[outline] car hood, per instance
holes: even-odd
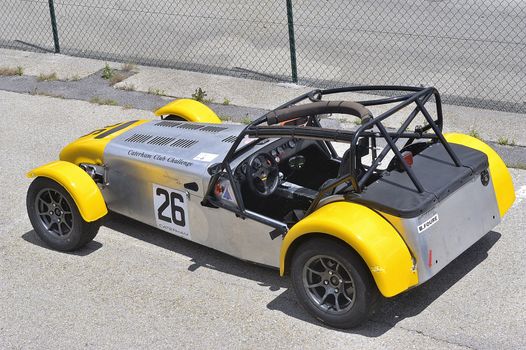
[[[209,166],[222,161],[243,129],[244,125],[220,124],[210,124],[176,121],[161,120],[144,123],[126,131],[109,142],[104,151],[104,163],[110,168],[115,167],[119,168],[118,163],[126,163],[128,168],[134,164],[140,169],[140,164],[156,165],[155,169],[160,168],[167,170],[171,169],[189,179],[208,178],[207,170]]]

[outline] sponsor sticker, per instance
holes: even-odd
[[[218,155],[219,154],[214,154],[203,152],[202,152],[192,159],[199,161],[208,162],[210,162],[215,159]]]
[[[426,230],[433,225],[439,221],[439,219],[438,214],[434,214],[433,216],[418,226],[418,233],[421,233]]]

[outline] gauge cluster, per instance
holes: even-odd
[[[275,161],[279,165],[285,160],[289,158],[304,148],[304,144],[307,140],[299,140],[292,138],[287,139],[281,139],[278,141],[274,142],[263,148],[257,151],[258,154],[265,153],[271,156]],[[243,179],[246,176],[249,166],[246,159],[237,167],[235,173]],[[257,165],[257,160],[256,158],[253,165]]]

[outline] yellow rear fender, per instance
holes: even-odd
[[[454,133],[446,133],[444,136],[448,142],[458,144],[478,150],[486,154],[488,158],[490,175],[492,179],[497,202],[499,208],[500,216],[503,217],[507,211],[512,205],[515,200],[515,193],[511,175],[508,170],[505,164],[498,154],[489,146],[479,139],[464,134]]]
[[[219,124],[221,121],[212,109],[200,102],[190,99],[177,99],[162,107],[155,111],[155,115],[160,116],[175,116],[191,122],[210,123]]]
[[[402,292],[418,283],[417,271],[413,267],[413,260],[409,250],[397,231],[387,221],[374,211],[364,206],[354,203],[342,201],[327,204],[295,224],[285,236],[282,244],[280,258],[280,274],[283,276],[288,268],[289,261],[294,251],[301,248],[301,242],[312,235],[326,234],[344,242],[359,254],[369,269],[380,292],[386,297],[390,297]]]
[[[81,216],[87,222],[92,222],[101,218],[107,214],[107,208],[104,199],[98,186],[88,174],[79,167],[71,163],[63,161],[55,161],[34,169],[27,174],[28,178],[41,177],[46,177],[60,184],[70,194],[79,210]]]

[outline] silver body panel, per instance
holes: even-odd
[[[240,125],[218,125],[165,121],[153,121],[138,126],[124,133],[108,143],[104,153],[104,163],[107,168],[108,184],[102,191],[109,209],[155,227],[239,258],[274,267],[279,267],[280,239],[271,240],[269,234],[274,228],[250,219],[239,219],[234,213],[224,209],[206,207],[200,204],[211,180],[207,170],[210,165],[221,162],[244,127]],[[159,209],[158,201],[164,202],[163,196],[157,197],[155,190],[160,187],[177,196],[174,202],[184,210],[184,217],[177,213],[175,218],[185,222],[184,230],[174,230],[172,224],[159,221]],[[194,182],[198,185],[197,191],[187,190],[184,184]],[[170,218],[170,209],[163,210],[163,217]],[[261,147],[255,146],[253,152]],[[254,142],[252,138],[245,142]]]
[[[270,239],[269,234],[274,228],[251,219],[241,219],[233,212],[220,208],[210,208],[201,204],[211,178],[206,169],[213,164],[221,162],[244,127],[239,125],[218,125],[165,121],[153,121],[136,127],[111,140],[104,151],[104,158],[109,185],[103,188],[103,194],[109,209],[174,234],[242,259],[278,268],[282,239]],[[478,175],[437,204],[433,209],[422,215],[408,219],[384,215],[400,233],[415,259],[420,283],[427,281],[499,223],[500,217],[492,182],[487,186],[482,185]],[[159,220],[164,199],[156,190],[163,191],[181,211],[171,218],[186,222],[182,229]],[[246,154],[230,163],[233,169],[244,159],[268,144],[255,145]],[[194,182],[199,186],[195,191],[186,189],[183,185]],[[170,221],[170,211],[167,207],[162,213]],[[247,138],[242,144],[255,141]]]
[[[417,217],[407,219],[384,215],[399,232],[416,260],[419,284],[423,283],[435,275],[447,265],[491,230],[500,222],[500,215],[492,182],[487,186],[483,186],[480,180],[480,176],[474,176],[471,180],[439,203],[431,210]]]
[[[160,176],[169,177],[182,184],[190,182],[197,182],[199,189],[195,194],[202,197],[210,178],[207,172],[208,166],[222,161],[234,141],[243,129],[241,125],[216,125],[170,121],[153,121],[138,126],[126,132],[109,142],[104,153],[104,163],[114,172],[119,171],[132,172],[151,171],[153,167],[161,171]]]

